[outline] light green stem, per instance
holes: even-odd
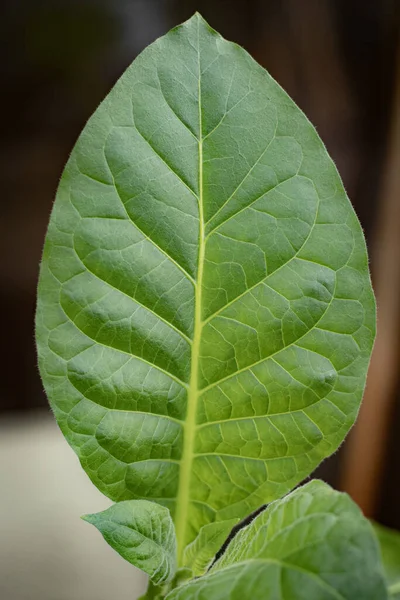
[[[176,513],[176,531],[178,547],[178,566],[183,566],[183,552],[185,547],[189,505],[189,492],[192,467],[195,436],[197,407],[199,391],[198,378],[202,321],[202,286],[205,246],[204,216],[203,205],[203,150],[202,127],[201,84],[200,49],[199,45],[198,72],[199,129],[199,197],[198,201],[199,215],[199,243],[197,276],[195,286],[195,301],[194,328],[191,361],[191,374],[188,395],[187,415],[184,430],[184,439]]]

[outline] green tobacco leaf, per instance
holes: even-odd
[[[335,491],[321,481],[314,481],[300,488],[280,501],[274,502],[248,526],[240,531],[230,543],[225,553],[206,575],[172,592],[167,596],[168,600],[222,600],[231,600],[239,598],[258,600],[384,600],[387,596],[377,542],[371,526],[348,496]]]
[[[203,525],[244,516],[288,492],[339,446],[357,416],[374,336],[375,310],[363,234],[334,165],[311,123],[281,88],[243,49],[223,39],[197,15],[148,47],[131,65],[87,124],[72,153],[61,180],[46,239],[40,277],[37,318],[37,339],[41,374],[58,423],[94,484],[114,501],[144,498],[169,506],[176,525],[180,557]]]
[[[169,581],[174,577],[176,570],[176,558],[177,551],[174,525],[167,508],[145,500],[122,501],[112,506],[106,510],[95,514],[86,515],[82,518],[95,526],[114,550],[132,564],[147,573],[152,581],[157,585]]]
[[[391,600],[398,599],[400,600],[400,533],[389,529],[380,525],[374,524],[374,528],[378,538],[380,545],[383,562],[384,567]]]
[[[183,564],[192,569],[194,575],[198,576],[203,574],[207,569],[216,554],[228,537],[233,527],[238,523],[238,518],[225,521],[221,521],[207,524],[201,528],[199,533],[195,540],[185,548],[183,559]]]

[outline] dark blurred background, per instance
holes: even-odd
[[[51,420],[37,370],[33,336],[36,283],[43,239],[59,177],[74,143],[85,122],[127,66],[144,47],[198,9],[209,23],[226,37],[244,46],[282,85],[314,123],[337,164],[347,190],[366,233],[379,309],[379,332],[362,413],[357,427],[339,452],[320,467],[318,474],[340,489],[347,489],[367,513],[385,525],[400,528],[400,407],[399,382],[400,298],[400,0],[203,0],[2,0],[0,11],[2,141],[0,159],[2,193],[0,287],[2,323],[2,391],[0,399],[0,449],[4,449],[0,477],[4,477],[3,494],[10,494],[8,503],[0,505],[7,508],[8,531],[18,505],[24,516],[32,493],[32,485],[36,485],[38,503],[51,487],[61,490],[54,502],[68,502],[80,492],[69,487],[69,498],[62,497],[63,469],[78,469],[70,452]],[[23,600],[37,597],[21,583],[17,593],[11,575],[8,583],[0,583],[3,600]],[[60,588],[55,596],[39,581],[40,600],[81,598],[82,587],[74,594]],[[0,580],[2,557],[11,555],[3,535],[0,544]],[[32,511],[30,540],[40,533]],[[37,573],[29,573],[26,580],[30,585]],[[58,457],[49,467],[49,452]],[[85,479],[75,483],[89,489]],[[40,562],[46,572],[47,558]],[[16,542],[15,559],[19,552]]]

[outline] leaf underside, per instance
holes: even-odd
[[[363,234],[334,165],[312,125],[277,83],[241,48],[223,39],[197,15],[150,46],[134,61],[87,124],[70,157],[60,183],[45,244],[38,295],[37,338],[41,374],[58,423],[94,484],[114,501],[143,498],[166,505],[175,519],[180,558],[201,527],[216,521],[242,518],[256,508],[285,494],[337,448],[356,418],[374,336],[375,311]]]
[[[167,508],[145,500],[133,500],[118,503],[101,512],[84,516],[83,519],[95,526],[101,533],[110,546],[129,562],[147,573],[153,582],[158,585],[171,580],[176,572],[176,539],[174,526]]]

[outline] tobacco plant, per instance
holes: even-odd
[[[198,14],[145,49],[127,70],[85,126],[62,175],[47,234],[40,274],[37,317],[37,340],[41,375],[58,424],[93,483],[116,504],[103,512],[85,517],[118,553],[150,576],[146,598],[213,600],[224,599],[382,600],[387,597],[377,540],[369,523],[350,499],[317,480],[292,490],[339,446],[357,417],[375,333],[375,307],[363,234],[334,165],[313,126],[280,86],[240,47],[223,39]]]

